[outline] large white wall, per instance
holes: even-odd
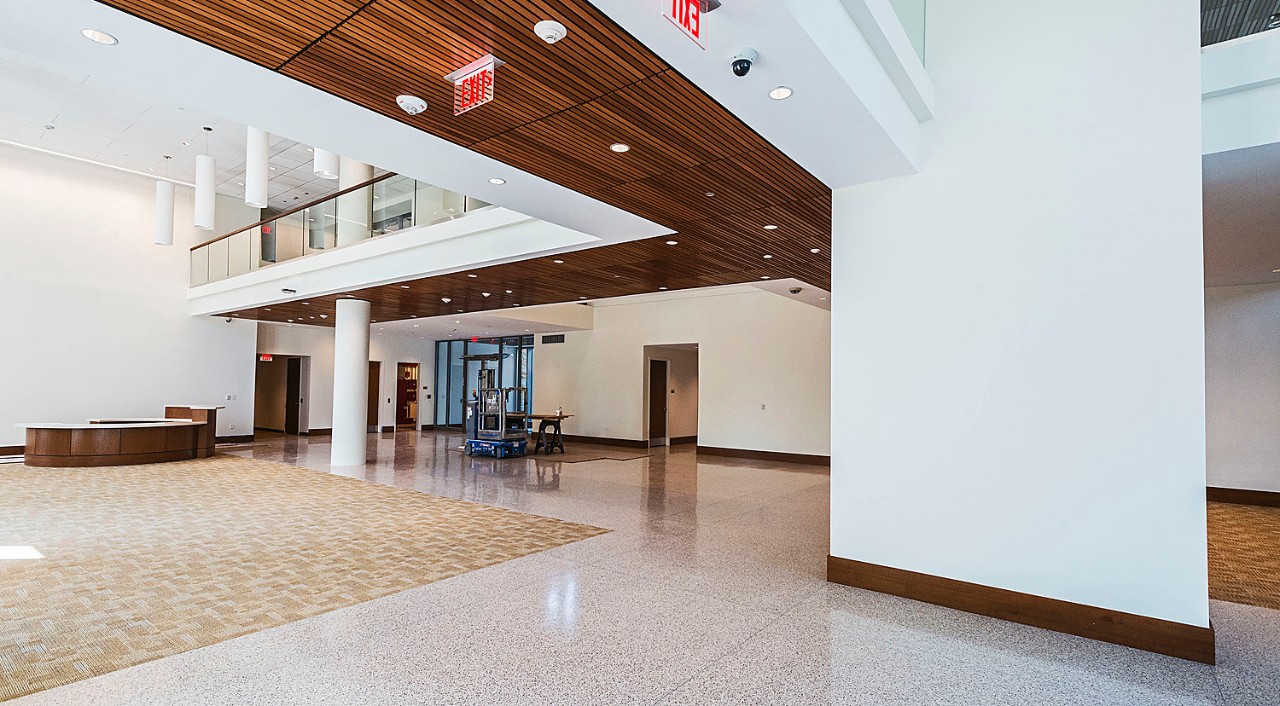
[[[259,329],[256,351],[281,356],[310,357],[309,394],[304,398],[308,413],[308,429],[332,429],[333,405],[334,329],[327,327],[261,323]],[[374,324],[370,339],[370,361],[380,361],[379,426],[394,426],[396,421],[396,363],[419,363],[419,387],[426,386],[427,390],[419,390],[419,425],[432,423],[432,400],[425,399],[427,394],[434,394],[434,341],[423,337],[380,331]]]
[[[1208,486],[1280,492],[1280,284],[1205,288]]]
[[[928,56],[937,91],[937,119],[925,125],[926,161],[919,175],[836,191],[834,200],[832,344],[840,360],[832,371],[833,425],[842,440],[833,453],[831,553],[842,557],[1199,626],[1208,625],[1207,603],[1198,5],[1192,0],[1084,0],[1068,3],[991,0],[928,6]]]
[[[13,425],[20,422],[78,421],[97,416],[162,416],[164,404],[225,404],[219,415],[218,435],[251,434],[253,419],[254,325],[187,314],[188,246],[212,236],[191,226],[191,190],[178,187],[175,246],[153,245],[154,180],[82,162],[0,144],[0,317],[5,343],[0,350],[0,445],[23,445],[25,433]]]
[[[566,332],[563,344],[542,344],[539,336],[535,348],[534,411],[542,412],[560,407],[576,417],[565,422],[565,434],[636,440],[645,439],[646,346],[698,343],[698,444],[705,446],[818,455],[829,454],[829,426],[830,314],[826,311],[763,291],[737,293],[595,307],[593,331]]]

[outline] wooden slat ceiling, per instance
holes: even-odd
[[[467,311],[634,294],[662,287],[676,289],[791,277],[830,289],[830,190],[584,0],[292,0],[100,0],[110,5],[520,169],[586,194],[675,230],[678,234],[564,255],[565,264],[550,268],[540,261],[490,267],[465,273],[363,290],[359,294],[373,298],[376,318],[386,320]],[[497,70],[495,101],[458,116],[452,115],[452,86],[442,77],[488,52],[508,63]],[[570,30],[566,39],[550,46],[533,34],[532,25],[543,19],[557,19]],[[274,320],[308,316],[298,303],[236,314]],[[423,97],[431,107],[419,116],[407,116],[393,101],[402,92]],[[491,293],[513,289],[518,302],[470,295],[483,280]],[[622,155],[608,149],[616,141],[633,148]],[[430,308],[442,296],[452,296],[453,306]]]
[[[1201,0],[1202,14],[1202,47],[1227,41],[1266,30],[1268,19],[1280,12],[1280,0]]]

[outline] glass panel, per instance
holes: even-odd
[[[463,196],[465,203],[465,210],[468,212],[491,205],[490,203],[474,197],[467,196]]]
[[[346,245],[366,239],[370,236],[371,209],[373,190],[369,185],[336,197],[337,245]]]
[[[436,343],[435,362],[435,425],[447,425],[448,421],[447,417],[448,375],[448,344],[442,341]]]
[[[380,235],[405,229],[414,225],[414,206],[416,183],[413,179],[403,176],[394,176],[373,185],[373,235]]]
[[[449,424],[453,426],[461,425],[463,421],[463,400],[469,391],[464,389],[464,366],[461,357],[463,350],[463,342],[454,341],[450,343],[450,352],[448,357],[449,377],[449,398],[448,402]]]
[[[278,261],[277,252],[277,223],[274,221],[262,224],[260,228],[260,264],[265,265],[272,264]]]
[[[303,212],[283,216],[275,220],[276,228],[276,262],[283,262],[303,256],[305,252],[305,239],[304,216]]]
[[[196,249],[190,252],[190,280],[191,286],[197,286],[208,282],[208,246]]]
[[[228,275],[233,276],[246,273],[251,269],[251,234],[248,230],[234,235],[227,239],[229,243],[229,256]]]
[[[336,244],[336,200],[330,199],[307,209],[305,214],[308,237],[307,242],[308,251],[320,251],[333,248]]]
[[[925,38],[926,0],[889,0],[922,63],[925,61]]]
[[[521,373],[519,381],[519,385],[526,388],[524,395],[526,411],[532,412],[533,398],[533,349],[531,345],[529,346],[523,346],[520,350],[520,369]]]
[[[208,246],[209,256],[209,281],[213,282],[225,279],[228,275],[228,239],[223,239],[212,243]]]

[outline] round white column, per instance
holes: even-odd
[[[331,459],[332,466],[362,466],[365,462],[367,439],[367,426],[370,320],[371,304],[367,301],[340,298],[337,302],[335,321],[334,376]]]
[[[370,232],[372,201],[372,187],[358,190],[338,197],[336,213],[337,219],[337,245],[341,246],[369,238]],[[340,159],[339,182],[339,190],[344,190],[373,179],[373,167],[342,155]]]

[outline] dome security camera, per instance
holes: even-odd
[[[802,290],[800,287],[793,287],[788,290],[790,294],[795,295],[799,294]]]
[[[750,48],[743,48],[735,52],[731,59],[731,68],[735,76],[740,77],[745,77],[759,57],[758,51]]]

